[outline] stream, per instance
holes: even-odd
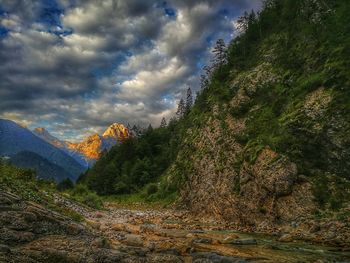
[[[86,224],[94,231],[110,240],[111,246],[120,249],[133,250],[137,253],[159,253],[174,256],[174,262],[192,262],[200,263],[221,262],[337,262],[350,262],[350,249],[310,244],[302,241],[280,242],[277,237],[253,233],[243,233],[232,230],[222,230],[215,222],[204,223],[184,212],[175,210],[153,209],[147,210],[121,208],[112,203],[107,205],[107,209],[102,211],[78,210],[86,219]]]

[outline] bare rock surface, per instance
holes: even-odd
[[[151,262],[253,262],[314,262],[325,259],[350,260],[350,252],[340,247],[321,247],[297,241],[295,233],[285,234],[274,237],[263,235],[256,235],[237,232],[236,226],[223,221],[212,220],[203,217],[199,218],[185,210],[157,209],[125,209],[113,203],[107,203],[104,210],[99,211],[90,209],[58,195],[54,199],[62,206],[80,213],[85,219],[82,223],[78,223],[64,216],[45,207],[32,202],[27,202],[15,195],[5,192],[1,192],[0,197],[0,262]],[[310,229],[311,236],[315,236],[326,227],[333,228],[321,224]]]

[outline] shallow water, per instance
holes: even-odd
[[[251,256],[246,258],[251,262],[350,262],[350,252],[345,252],[339,251],[340,249],[336,247],[332,247],[316,245],[303,242],[279,242],[273,237],[260,234],[250,234],[233,231],[205,231],[205,234],[224,237],[234,233],[241,239],[255,239],[258,243],[255,245],[243,245],[219,244],[216,248],[221,250],[224,254],[233,256],[235,255],[242,255],[246,254]]]
[[[350,250],[344,251],[339,247],[332,247],[312,244],[300,241],[290,242],[280,242],[277,237],[264,234],[252,233],[245,233],[229,230],[208,230],[219,226],[214,222],[213,224],[201,222],[196,219],[192,220],[185,217],[176,216],[172,211],[162,211],[152,210],[146,211],[132,210],[128,210],[111,207],[109,211],[100,211],[98,217],[95,213],[91,213],[85,216],[102,224],[101,231],[112,240],[116,240],[116,244],[127,245],[122,237],[125,233],[119,230],[114,230],[110,226],[114,223],[121,223],[125,225],[126,232],[134,234],[142,237],[143,243],[142,247],[147,248],[153,242],[153,253],[170,253],[181,257],[185,263],[189,263],[193,262],[197,259],[203,259],[195,262],[212,262],[216,263],[223,262],[272,262],[274,263],[285,262],[295,263],[300,262],[337,262],[341,263],[350,262]],[[233,235],[237,236],[232,240],[254,239],[258,243],[250,245],[244,245],[224,244],[223,239]],[[149,231],[143,232],[140,227],[146,225],[150,226]]]

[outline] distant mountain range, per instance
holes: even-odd
[[[96,133],[90,136],[81,142],[74,143],[67,141],[62,141],[55,137],[50,134],[46,129],[42,128],[34,128],[33,133],[42,139],[54,146],[62,150],[68,154],[85,167],[88,167],[94,164],[96,160],[100,158],[102,153],[109,150],[114,145],[121,142],[130,137],[129,129],[122,124],[114,123],[108,127],[102,136]]]
[[[68,178],[75,182],[76,178],[69,173],[63,168],[51,162],[39,155],[33,152],[27,151],[21,151],[11,157],[11,163],[18,167],[26,168],[30,168],[36,171],[38,177],[42,179],[53,180],[58,182]]]
[[[79,143],[72,143],[67,141],[63,141],[53,136],[45,128],[36,128],[32,131],[25,128],[10,120],[0,119],[0,156],[5,156],[10,157],[10,161],[15,165],[23,167],[31,168],[37,171],[38,177],[46,179],[52,179],[56,181],[60,181],[66,178],[69,178],[74,181],[89,167],[93,165],[101,156],[104,151],[108,151],[112,146],[125,140],[130,136],[129,130],[123,124],[114,123],[104,132],[102,136],[98,134],[91,135],[86,139]]]
[[[69,175],[68,177],[73,179],[73,180],[77,179],[80,174],[86,170],[85,167],[80,164],[73,158],[58,148],[48,143],[37,136],[36,136],[29,130],[19,125],[12,121],[8,120],[0,119],[0,155],[5,156],[11,157],[21,152],[31,152],[36,154],[44,158],[48,161],[55,165],[62,167]],[[26,167],[31,168],[37,167],[33,163],[33,167],[29,165]],[[58,178],[54,178],[58,180]]]

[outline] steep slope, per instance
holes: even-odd
[[[81,142],[79,143],[73,143],[67,142],[68,148],[72,151],[78,152],[84,155],[89,160],[93,162],[100,158],[102,150],[104,149],[104,145],[103,138],[98,134],[93,134]]]
[[[59,182],[67,178],[71,179],[73,181],[77,178],[66,171],[61,167],[57,165],[52,163],[46,159],[39,155],[35,153],[27,151],[23,151],[11,156],[10,160],[12,164],[18,167],[34,169],[39,179],[55,180],[53,181]]]
[[[39,137],[49,143],[55,146],[56,147],[61,149],[65,147],[65,143],[60,140],[57,138],[51,135],[46,129],[42,127],[34,128],[32,132]]]
[[[102,136],[106,139],[110,139],[109,138],[119,141],[123,141],[129,138],[130,137],[128,128],[123,125],[124,124],[117,123],[113,123],[113,124],[109,126],[103,134]]]
[[[128,139],[130,135],[128,130],[123,124],[115,123],[108,127],[101,137],[98,133],[90,136],[82,142],[78,143],[74,143],[66,142],[68,150],[73,153],[82,154],[86,159],[90,165],[96,162],[101,156],[103,152],[110,150],[112,146]]]
[[[0,119],[0,155],[11,156],[23,151],[29,151],[37,154],[46,159],[52,163],[61,167],[69,174],[71,174],[76,179],[82,172],[86,169],[64,152],[36,136],[31,132],[27,129],[22,127],[14,122],[9,120]]]
[[[212,74],[209,85],[204,88],[191,112],[184,121],[190,126],[185,133],[177,159],[167,171],[163,180],[167,189],[177,182],[181,182],[173,188],[180,189],[178,203],[194,212],[207,214],[263,230],[274,228],[280,224],[295,222],[299,224],[335,214],[346,215],[349,207],[350,135],[349,54],[346,50],[349,43],[349,18],[344,14],[350,10],[349,2],[343,1],[325,1],[321,2],[303,1],[269,1],[259,18],[252,14],[246,18],[247,31],[231,43],[228,49],[228,63],[217,67]]]
[[[34,129],[33,132],[36,135],[47,142],[60,149],[69,155],[74,159],[80,164],[85,167],[88,167],[90,161],[87,157],[80,153],[79,152],[70,150],[68,146],[70,145],[70,143],[65,141],[62,141],[50,134],[45,128],[40,127]]]
[[[102,159],[83,177],[89,187],[103,194],[121,194],[125,188],[128,193],[137,193],[146,200],[174,199],[177,205],[202,215],[228,221],[249,230],[279,233],[290,233],[297,238],[303,238],[317,242],[328,240],[337,243],[350,244],[349,210],[350,206],[350,42],[350,2],[344,0],[330,1],[318,1],[270,0],[265,3],[264,9],[258,17],[253,13],[243,17],[241,21],[244,32],[230,43],[227,50],[216,49],[217,53],[226,54],[224,59],[216,57],[212,70],[203,83],[202,89],[189,113],[168,127],[151,131],[146,135],[120,147],[116,147]],[[156,147],[150,147],[153,135],[163,132],[169,135],[155,143]],[[133,188],[124,187],[131,181]],[[97,174],[105,174],[100,179]]]
[[[130,137],[129,129],[122,124],[118,123],[114,123],[105,130],[102,136],[96,133],[90,136],[81,142],[74,143],[67,141],[62,141],[55,137],[50,134],[46,129],[42,128],[34,128],[33,133],[47,142],[62,150],[68,154],[78,162],[85,167],[92,166],[101,156],[104,151],[108,151],[111,147],[120,142],[124,141]]]

